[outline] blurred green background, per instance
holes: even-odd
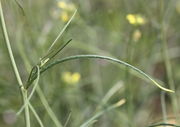
[[[69,114],[72,114],[68,122],[67,126],[72,127],[77,127],[93,116],[97,112],[115,103],[124,98],[127,101],[122,106],[105,113],[95,121],[92,127],[144,127],[157,122],[163,122],[164,115],[162,110],[165,105],[168,123],[178,124],[180,119],[179,113],[180,95],[180,36],[180,0],[74,0],[70,1],[42,0],[17,0],[18,4],[15,0],[3,0],[2,5],[10,40],[17,65],[24,83],[26,82],[31,69],[46,52],[51,44],[70,18],[77,8],[77,13],[70,24],[57,43],[57,47],[72,38],[72,42],[53,60],[72,55],[83,54],[96,54],[110,56],[125,61],[142,70],[151,76],[163,86],[176,90],[175,94],[168,93],[164,93],[158,88],[142,76],[128,68],[121,65],[113,64],[106,61],[92,59],[71,61],[57,65],[40,76],[39,85],[46,99],[59,121],[64,125],[66,122]],[[15,116],[15,114],[20,108],[22,104],[20,91],[12,69],[1,28],[0,33],[0,127],[24,127],[24,115]],[[36,92],[30,102],[34,107],[39,115],[45,127],[55,127],[54,123],[49,116],[40,99]],[[31,112],[31,127],[37,127],[40,126]],[[103,102],[109,93],[113,93],[107,101]]]

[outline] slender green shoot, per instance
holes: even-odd
[[[34,108],[31,104],[30,101],[28,104],[31,110],[38,122],[40,126],[40,127],[44,127],[43,123],[42,122],[42,121],[39,116],[36,112]]]
[[[165,97],[165,93],[166,92],[162,91],[160,96],[161,98],[161,105],[163,118],[163,122],[166,123],[167,123],[167,117],[166,104]]]
[[[17,67],[13,54],[10,43],[7,31],[5,22],[2,8],[1,1],[1,0],[0,1],[0,13],[1,23],[3,31],[3,33],[5,40],[8,51],[10,57],[11,63],[13,67],[15,74],[19,84],[20,88],[24,85],[23,84],[19,73]]]
[[[1,0],[0,1],[0,16],[1,22],[3,33],[5,40],[5,41],[8,51],[10,57],[11,63],[13,67],[15,75],[17,80],[22,94],[23,101],[24,105],[27,99],[27,92],[24,88],[20,75],[18,71],[17,67],[13,54],[10,43],[7,31],[5,22],[4,18],[3,11],[1,3]],[[30,118],[29,109],[27,105],[25,108],[25,119],[26,127],[30,127]]]
[[[40,98],[41,101],[44,106],[44,107],[46,110],[48,114],[56,126],[57,127],[63,127],[61,123],[59,121],[55,114],[48,103],[45,97],[44,96],[44,95],[40,87],[39,86],[38,84],[37,86],[37,90],[36,88],[37,93]]]
[[[19,0],[15,0],[16,5],[17,4],[21,11],[24,16],[25,16],[25,12],[23,6],[17,1]]]
[[[124,99],[122,99],[116,103],[101,111],[97,113],[92,117],[89,119],[79,127],[86,127],[93,123],[94,123],[94,121],[105,113],[114,109],[121,106],[122,105],[127,101]]]
[[[174,124],[162,123],[158,123],[160,124],[156,124],[148,126],[149,127],[159,127],[163,126],[172,127],[180,127],[180,126]]]
[[[69,20],[66,24],[58,35],[49,48],[47,54],[49,53],[49,52],[53,47],[58,40],[62,35],[71,22],[73,19],[77,11],[76,9],[73,14]]]
[[[106,94],[103,98],[98,107],[97,106],[97,110],[101,109],[103,105],[107,104],[108,100],[117,92],[123,87],[123,86],[122,82],[119,82],[113,86]]]
[[[66,127],[71,117],[71,114],[73,113],[70,112],[66,121],[63,127]]]
[[[41,67],[51,59],[53,58],[61,51],[73,40],[71,39],[69,40],[64,44],[56,51],[54,50],[42,58],[41,59],[40,64],[41,62],[40,67]],[[48,56],[51,54],[52,54],[52,56]],[[53,52],[54,52],[54,53],[53,54]]]

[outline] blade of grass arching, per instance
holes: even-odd
[[[17,67],[13,54],[10,43],[7,31],[5,22],[2,8],[1,1],[1,0],[0,1],[0,16],[1,22],[3,33],[5,40],[5,41],[7,48],[10,58],[12,66],[13,66],[14,72],[20,88],[22,94],[21,94],[23,99],[23,103],[25,103],[27,98],[27,92],[24,88],[19,72],[17,68]],[[25,108],[25,119],[26,127],[30,127],[30,118],[29,109],[27,105]]]
[[[37,87],[36,91],[38,95],[39,96],[41,101],[45,108],[48,114],[54,123],[57,127],[63,127],[62,124],[61,124],[52,110],[45,97],[44,96],[44,95],[40,87],[37,85]]]
[[[58,40],[62,35],[71,22],[75,15],[77,11],[76,9],[73,14],[69,20],[66,24],[58,35],[49,48],[47,52],[48,55],[49,52],[53,47]]]
[[[88,53],[99,54],[105,54],[107,56],[114,57],[115,59],[115,56],[114,56],[108,52],[106,51],[104,51],[94,46],[85,44],[81,42],[74,42],[77,44],[72,43],[72,47],[74,47],[84,51]],[[130,69],[129,73],[134,76],[146,81],[148,82],[150,81],[146,78],[142,76],[141,75],[141,74],[134,72],[136,71],[131,71]],[[125,68],[124,68],[118,64],[117,67],[123,70],[127,69]],[[161,60],[162,56],[161,58],[160,54],[158,58],[157,56],[157,60]],[[157,79],[156,80],[162,84],[163,84],[163,82]],[[176,53],[178,54],[177,50]],[[91,48],[86,48],[89,47]]]
[[[116,103],[101,111],[100,111],[97,113],[92,117],[86,121],[86,122],[79,126],[82,127],[86,127],[95,122],[93,121],[95,120],[101,116],[105,113],[114,109],[118,107],[119,107],[125,103],[125,99],[122,99]]]
[[[20,114],[27,105],[32,97],[39,82],[40,74],[40,70],[38,66],[36,66],[37,72],[37,78],[35,83],[29,96],[28,95],[28,100],[27,98],[26,102],[20,109],[16,114],[16,115],[20,115]]]
[[[106,60],[120,64],[121,64],[130,68],[135,71],[139,73],[151,81],[151,82],[162,90],[165,90],[163,91],[174,93],[174,91],[163,87],[152,78],[144,72],[141,70],[123,61],[110,57],[105,56],[93,55],[74,55],[76,56],[71,56],[57,60],[49,64],[43,68],[42,69],[40,73],[42,73],[46,71],[50,68],[60,63],[61,63],[72,60],[79,59],[92,59],[90,58],[97,59],[101,59]],[[36,74],[36,76],[31,80],[35,80],[37,76]]]
[[[174,124],[162,123],[158,123],[160,124],[156,124],[148,126],[146,127],[160,127],[164,126],[171,127],[180,127],[180,126]]]
[[[38,122],[40,126],[40,127],[44,127],[44,126],[39,116],[32,105],[31,105],[30,101],[28,104],[30,108],[30,109],[34,115]]]

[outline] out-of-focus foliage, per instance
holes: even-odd
[[[76,15],[60,39],[56,44],[57,48],[64,43],[71,39],[72,41],[55,59],[61,58],[66,56],[80,54],[97,54],[111,56],[125,61],[133,65],[149,74],[166,87],[170,88],[171,80],[168,74],[166,62],[166,57],[169,59],[172,73],[172,79],[174,83],[176,93],[174,94],[177,98],[177,104],[180,104],[180,65],[180,0],[69,0],[65,1],[57,0],[17,0],[23,8],[23,11],[14,0],[4,0],[2,3],[7,27],[14,55],[24,83],[26,82],[31,69],[46,52],[51,44],[77,8]],[[52,109],[63,125],[66,121],[70,112],[71,116],[67,126],[72,127],[77,127],[98,112],[99,107],[104,108],[119,101],[120,99],[125,98],[127,102],[120,107],[106,113],[98,119],[92,126],[95,127],[143,127],[156,122],[163,122],[161,91],[141,76],[125,67],[108,63],[102,60],[79,60],[75,61],[70,61],[59,65],[46,72],[40,76],[39,84]],[[0,126],[5,127],[24,127],[24,119],[22,114],[16,118],[15,113],[21,106],[21,97],[17,82],[12,69],[2,33],[0,29]],[[46,127],[55,127],[43,106],[37,94],[34,94],[31,102]],[[167,112],[168,122],[175,123],[175,116],[173,102],[174,96],[166,92],[165,97],[165,101]],[[32,114],[31,119],[32,127],[38,127],[39,125]],[[104,99],[109,91],[115,91],[104,105]],[[169,56],[165,56],[164,50],[167,50]],[[116,86],[122,85],[121,88]],[[167,46],[163,46],[166,42]]]

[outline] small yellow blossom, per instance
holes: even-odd
[[[68,3],[64,1],[59,1],[57,4],[57,6],[61,9],[68,11],[74,11],[75,9],[75,5],[72,3]]]
[[[136,19],[134,15],[130,14],[129,13],[126,17],[126,18],[129,22],[131,24],[136,24]]]
[[[67,4],[63,1],[59,1],[57,4],[59,8],[64,9],[68,8],[67,7]]]
[[[140,15],[136,14],[128,14],[126,17],[126,18],[130,24],[135,25],[142,25],[146,23],[145,19]]]
[[[142,16],[138,15],[136,15],[136,20],[137,24],[138,24],[142,25],[145,24],[145,20]]]
[[[74,84],[78,83],[81,77],[81,75],[80,74],[76,72],[74,73],[68,72],[64,72],[62,75],[62,79],[65,83],[70,84]]]
[[[179,13],[180,15],[180,2],[179,0],[176,4],[176,9],[177,13]]]
[[[67,22],[70,18],[71,13],[75,11],[75,9],[76,9],[74,4],[69,2],[67,2],[63,0],[61,2],[60,0],[57,4],[57,5],[61,12],[60,14],[60,18],[63,22]]]
[[[62,11],[60,17],[60,18],[63,22],[67,22],[69,19],[70,18],[67,12],[66,11]]]
[[[134,39],[132,40],[136,42],[139,41],[140,37],[141,39],[142,34],[140,30],[138,29],[136,29],[133,33],[132,38]]]

